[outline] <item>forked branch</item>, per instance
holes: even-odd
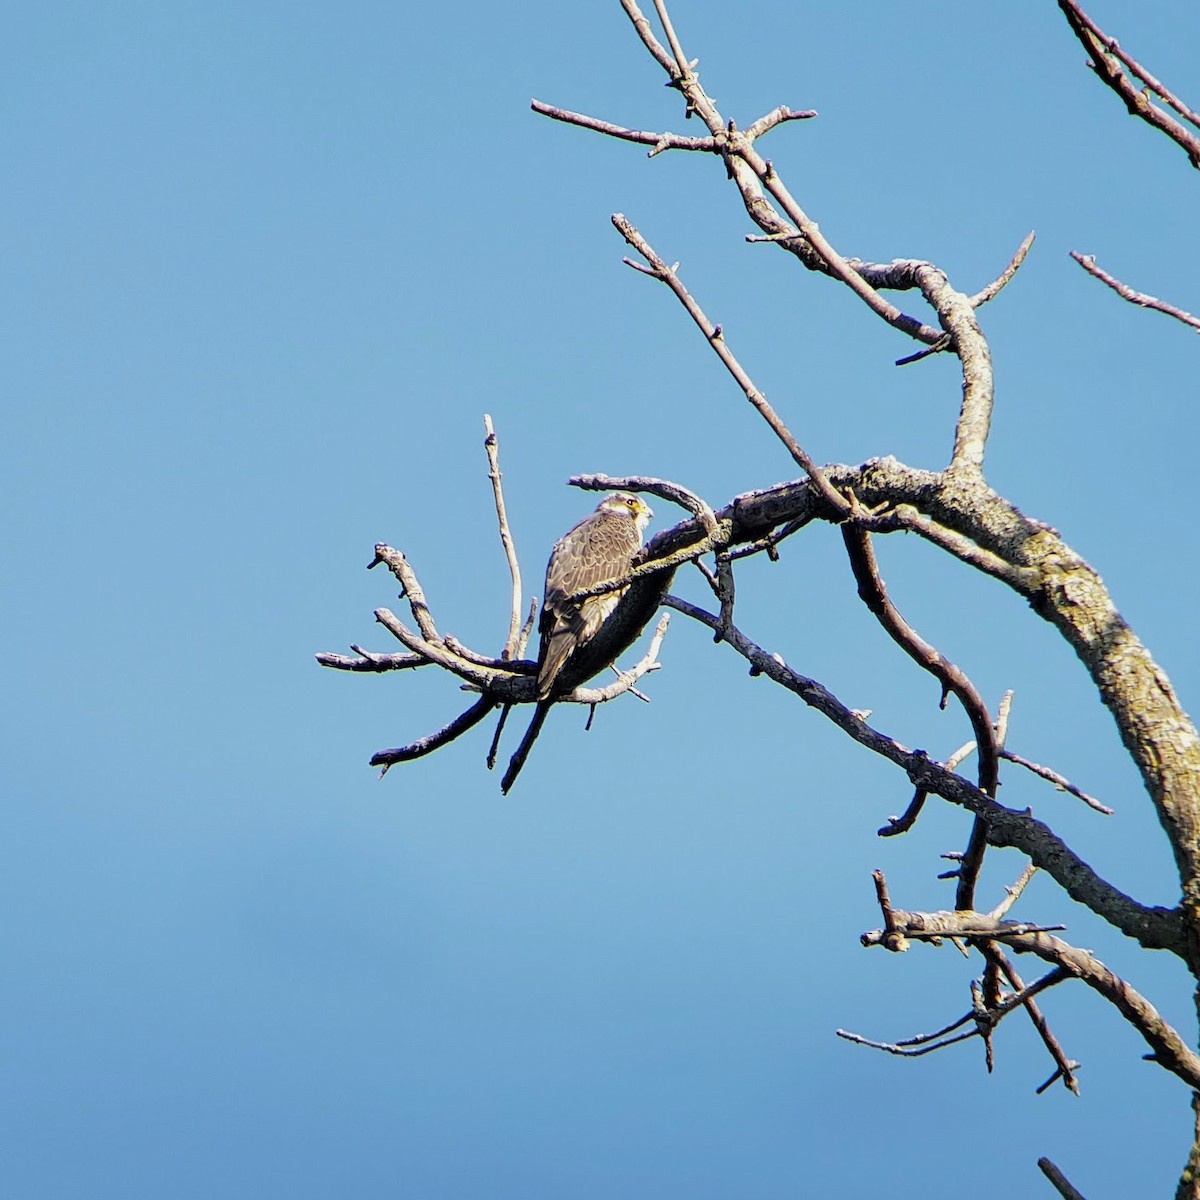
[[[1089,55],[1090,65],[1101,80],[1123,100],[1130,115],[1138,117],[1167,136],[1184,150],[1193,166],[1200,169],[1200,138],[1194,130],[1200,129],[1200,116],[1136,60],[1122,49],[1116,40],[1103,32],[1075,0],[1058,0],[1059,6],[1072,30]],[[1185,120],[1183,124],[1151,101],[1151,94],[1156,95]]]

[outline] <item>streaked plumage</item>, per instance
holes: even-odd
[[[625,588],[571,602],[567,597],[603,582],[627,575],[653,511],[636,495],[616,491],[604,498],[593,512],[557,541],[548,563],[539,629],[541,636],[537,697],[542,701],[550,695],[560,671],[574,650],[589,641],[616,607]]]

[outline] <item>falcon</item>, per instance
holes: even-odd
[[[559,674],[573,652],[591,640],[616,607],[626,587],[573,601],[569,597],[605,581],[622,578],[629,573],[633,558],[642,545],[642,537],[653,512],[636,494],[617,491],[606,496],[592,512],[555,543],[547,568],[539,632],[541,636],[537,690],[539,702],[549,698]]]

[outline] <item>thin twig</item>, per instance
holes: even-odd
[[[492,770],[497,760],[500,740],[510,712],[513,705],[507,703],[502,705],[500,714],[486,758],[486,765],[488,770]]]
[[[521,622],[521,578],[518,560],[506,513],[498,459],[498,444],[491,416],[484,414],[485,444],[489,467],[489,475],[492,485],[501,541],[509,567],[512,587],[512,595],[509,630],[502,657],[510,660],[517,655]]]
[[[947,333],[932,344],[925,347],[921,350],[895,360],[894,366],[901,367],[910,365],[952,348],[954,339]]]
[[[715,139],[711,137],[692,137],[666,132],[635,130],[565,109],[534,99],[531,103],[532,110],[549,118],[635,143],[652,146],[648,156],[652,157],[666,149],[677,149],[712,153],[717,151]]]
[[[1096,265],[1094,257],[1071,250],[1069,255],[1090,274],[1108,286],[1124,299],[1136,305],[1156,310],[1172,317],[1200,331],[1200,318],[1184,310],[1148,294],[1136,291]]]
[[[506,663],[504,669],[498,669],[459,655],[440,639],[434,641],[426,640],[405,625],[388,608],[378,608],[374,613],[376,620],[392,633],[407,649],[452,672],[469,683],[484,690],[493,689],[498,685],[514,683],[518,679],[524,681],[530,678],[525,674],[517,674]]]
[[[1003,749],[1007,739],[1008,725],[1014,693],[1012,689],[1008,689],[1004,693],[998,706],[997,717],[994,726],[995,741],[998,752]]]
[[[381,563],[385,564],[402,586],[402,596],[407,599],[421,634],[425,640],[437,643],[440,639],[422,588],[413,569],[402,552],[381,542],[375,546],[375,555],[368,567],[369,571]]]
[[[970,539],[942,525],[920,512],[910,504],[899,504],[877,513],[858,513],[855,522],[871,532],[882,533],[897,531],[913,532],[979,571],[1001,580],[1018,591],[1027,592],[1037,585],[1038,575],[1036,569],[1014,565],[991,551],[979,546]]]
[[[689,73],[694,65],[687,60],[668,13],[664,0],[653,0],[657,14],[662,25],[679,71],[683,74]]]
[[[1091,808],[1105,815],[1113,815],[1114,810],[1074,785],[1062,775],[1052,769],[1031,761],[1006,749],[1000,749],[1000,757],[1026,769],[1053,784],[1057,788],[1077,797]]]
[[[716,569],[715,577],[717,598],[720,606],[719,625],[713,636],[714,643],[722,640],[725,632],[732,624],[736,592],[735,581],[730,556],[723,552],[718,552],[715,557]]]
[[[930,1043],[922,1042],[918,1045],[908,1045],[904,1043],[890,1043],[873,1040],[840,1028],[835,1031],[838,1037],[853,1043],[880,1050],[897,1056],[908,1057],[919,1057],[969,1039],[978,1036],[978,1031],[972,1030]]]
[[[851,1042],[902,1056],[916,1057],[976,1036],[985,1037],[1007,1015],[1018,1007],[1026,1004],[1039,992],[1070,978],[1069,972],[1057,967],[1022,991],[1011,995],[991,1008],[983,1009],[976,1007],[948,1025],[933,1033],[916,1035],[890,1043],[878,1041],[839,1028],[835,1031],[837,1036]],[[956,1037],[949,1037],[955,1030],[972,1021],[976,1022],[976,1028]]]
[[[883,944],[892,951],[902,951],[907,948],[902,934],[898,932],[891,904],[885,875],[882,870],[876,869],[872,873],[872,878],[875,888],[876,896],[884,922],[884,933]]]
[[[830,274],[850,287],[872,310],[897,329],[928,344],[938,340],[940,332],[905,314],[882,297],[851,262],[838,253],[791,195],[772,165],[754,149],[753,139],[726,120],[701,86],[691,64],[682,58],[682,49],[661,0],[654,2],[672,48],[671,54],[657,41],[650,24],[634,0],[621,0],[622,6],[646,48],[667,74],[670,85],[678,89],[685,99],[687,115],[698,114],[720,146],[727,169],[737,185],[749,215],[766,234],[783,232],[785,221],[762,193],[765,187],[803,238],[789,241],[787,248],[801,257],[807,267]]]
[[[1065,1086],[1075,1095],[1079,1095],[1079,1085],[1074,1072],[1078,1065],[1068,1058],[1040,1008],[1033,999],[1029,997],[1024,1005],[1030,1020],[1057,1067],[1051,1083],[1061,1078]],[[1025,991],[1025,984],[1000,946],[993,942],[987,942],[983,948],[984,955],[994,959],[1010,985],[1017,992]],[[1069,974],[1065,966],[1059,966],[1063,979]],[[1050,1085],[1044,1083],[1038,1094]]]
[[[668,265],[624,215],[613,214],[612,222],[625,239],[650,264],[648,272],[668,286],[680,301],[747,398],[773,430],[797,463],[810,478],[833,513],[843,516],[849,512],[849,506],[844,497],[832,487],[822,470],[801,446],[738,361],[726,343],[721,327],[711,322],[680,280],[676,269]]]
[[[988,915],[995,919],[1002,919],[1023,892],[1038,869],[1034,864],[1029,863],[1015,883],[1005,887],[1006,896],[1001,901]]]
[[[451,634],[445,634],[442,639],[444,646],[457,656],[469,662],[496,670],[519,674],[536,675],[537,664],[529,660],[485,655],[467,646]]]
[[[779,560],[778,547],[781,542],[807,526],[815,518],[811,513],[790,521],[765,536],[729,552],[729,559],[733,561],[756,554],[764,552],[773,563]]]
[[[985,287],[970,297],[969,302],[972,308],[977,308],[994,298],[1013,277],[1024,261],[1035,239],[1035,232],[1030,230],[1008,264],[998,277]]]
[[[529,611],[518,638],[517,649],[517,657],[523,657],[525,653],[538,611],[538,599],[535,595],[531,600]]]
[[[592,491],[617,490],[644,492],[655,495],[679,506],[701,519],[707,533],[712,534],[717,528],[717,522],[712,508],[701,496],[682,485],[668,480],[645,476],[631,476],[613,477],[603,473],[589,473],[571,476],[567,481],[570,486]]]
[[[780,124],[790,121],[812,119],[819,115],[816,110],[798,110],[792,109],[785,105],[780,106],[753,122],[744,131],[747,138],[752,142]]]

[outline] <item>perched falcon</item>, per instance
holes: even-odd
[[[590,515],[577,524],[555,544],[547,568],[539,631],[541,635],[538,678],[538,700],[548,699],[561,669],[574,651],[592,639],[619,602],[625,587],[572,602],[569,597],[603,582],[627,575],[653,512],[638,496],[621,491],[607,495]]]

